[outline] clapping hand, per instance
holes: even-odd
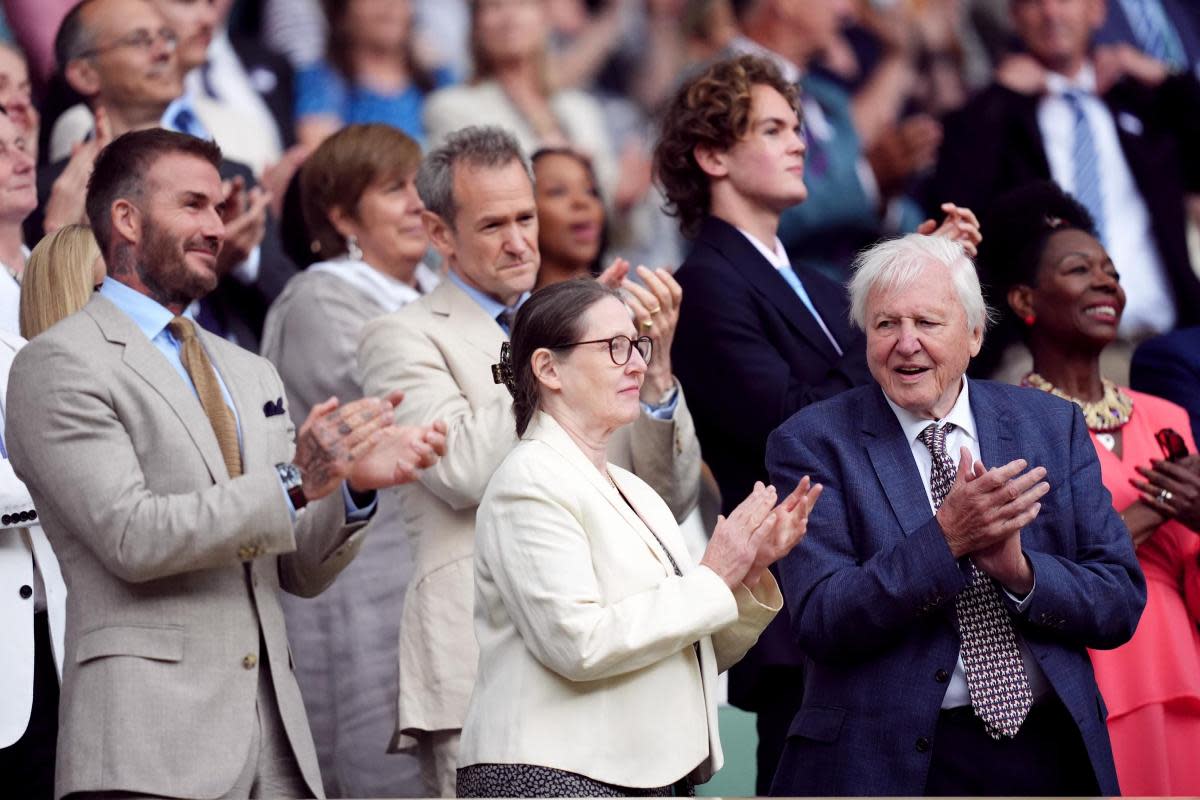
[[[314,407],[299,430],[293,461],[301,472],[305,497],[312,501],[330,494],[345,480],[353,491],[364,492],[413,480],[417,470],[431,465],[445,450],[446,425],[437,421],[427,426],[395,426],[393,408],[403,400],[403,392],[395,391],[385,398],[365,397],[342,406],[334,396]]]
[[[928,219],[917,228],[917,233],[944,237],[961,243],[967,254],[973,258],[977,255],[977,248],[982,239],[979,222],[974,213],[968,208],[956,206],[952,203],[943,203],[940,207],[946,216],[940,226],[932,219]]]
[[[1036,518],[1041,508],[1040,500],[1049,490],[1045,467],[1028,468],[1025,459],[1017,459],[997,468],[987,469],[982,462],[975,462],[965,446],[960,452],[960,460],[954,482],[936,514],[937,520],[952,554],[956,558],[969,554],[979,569],[989,574],[1010,590],[1022,595],[1032,587],[1032,571],[1021,550],[1020,530]]]
[[[767,518],[767,525],[762,526],[762,532],[756,558],[743,581],[750,588],[755,587],[764,571],[789,553],[803,538],[807,529],[807,520],[824,487],[820,484],[813,484],[806,475],[794,490]]]
[[[1200,534],[1200,456],[1192,454],[1177,462],[1162,460],[1152,460],[1150,468],[1138,466],[1137,471],[1144,477],[1143,481],[1131,480],[1132,485],[1142,492],[1144,502],[1167,518],[1172,518],[1194,531]]]

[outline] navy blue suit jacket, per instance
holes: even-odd
[[[938,673],[954,671],[959,647],[953,600],[966,583],[965,567],[952,556],[933,513],[909,445],[878,385],[855,389],[801,411],[770,436],[766,463],[782,497],[806,474],[826,487],[810,516],[808,536],[779,566],[794,634],[809,658],[803,704],[792,724],[772,793],[786,795],[919,795],[924,792],[938,713],[948,685]],[[1119,793],[1105,722],[1106,713],[1085,648],[1114,648],[1131,638],[1145,602],[1145,584],[1128,532],[1113,509],[1081,414],[1073,405],[1036,390],[972,380],[970,394],[983,463],[997,467],[1017,458],[1045,467],[1051,488],[1034,523],[1022,530],[1022,544],[1035,573],[1036,587],[1027,608],[1013,613],[1020,633],[1079,728],[1103,795]]]
[[[1131,365],[1130,384],[1132,388],[1172,401],[1186,409],[1190,417],[1193,435],[1200,433],[1200,326],[1180,329],[1145,341],[1135,351]]]
[[[801,267],[796,270],[819,313],[844,352],[840,357],[792,287],[740,231],[717,217],[706,218],[689,254],[676,274],[684,295],[672,352],[672,366],[686,393],[705,461],[710,465],[721,491],[723,512],[727,514],[750,493],[756,480],[768,481],[764,462],[767,436],[801,407],[871,380],[865,358],[865,343],[861,333],[849,325],[846,293],[840,285],[813,270]],[[752,711],[779,700],[770,680],[763,680],[761,668],[779,666],[797,670],[804,660],[787,633],[785,617],[781,614],[772,622],[748,656],[731,672],[730,701]],[[784,680],[798,680],[790,673]]]

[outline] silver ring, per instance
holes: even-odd
[[[1158,502],[1163,503],[1167,503],[1173,499],[1173,493],[1166,489],[1162,489],[1159,493],[1157,497]]]

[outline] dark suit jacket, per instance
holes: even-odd
[[[1193,436],[1200,431],[1200,326],[1177,330],[1143,342],[1134,353],[1131,365],[1130,384],[1132,388],[1170,400],[1186,409],[1190,417]]]
[[[1159,88],[1151,89],[1130,80],[1119,81],[1103,98],[1118,122],[1117,131],[1126,160],[1151,217],[1155,240],[1175,296],[1180,324],[1200,324],[1200,283],[1190,265],[1186,241],[1185,193],[1200,191],[1200,153],[1195,143],[1200,140],[1200,84],[1188,75],[1169,77]],[[974,208],[984,222],[991,203],[1003,193],[1036,180],[1052,179],[1037,118],[1038,97],[1019,94],[994,84],[945,121],[945,135],[930,197]],[[988,300],[997,307],[1005,307],[1004,298],[991,295]],[[995,285],[1003,276],[982,276],[987,284]]]
[[[209,330],[233,341],[244,348],[257,353],[268,306],[282,291],[287,282],[298,270],[282,249],[278,224],[268,215],[267,227],[260,248],[260,264],[257,280],[248,286],[231,275],[223,276],[215,290],[202,300],[198,321]],[[36,244],[44,234],[44,208],[54,182],[66,167],[68,160],[62,160],[38,170],[37,179],[39,206],[25,221],[24,226],[27,243]],[[256,182],[250,169],[239,162],[223,160],[219,170],[223,181],[241,175],[247,188],[252,187]]]
[[[684,296],[672,353],[673,367],[686,392],[704,455],[720,486],[725,514],[750,493],[756,480],[768,480],[764,464],[766,436],[794,412],[815,401],[868,381],[863,335],[848,324],[846,296],[842,287],[814,271],[796,268],[811,299],[846,355],[839,357],[807,308],[782,276],[736,228],[715,217],[707,218],[686,260],[676,274]],[[751,697],[758,689],[754,671],[765,665],[797,666],[802,662],[780,614],[748,658],[736,667],[730,698],[741,707],[754,708],[771,697]]]
[[[1196,7],[1195,0],[1161,0],[1169,22],[1179,39],[1189,65],[1200,65],[1200,11]],[[1107,14],[1104,23],[1094,38],[1096,44],[1129,43],[1141,49],[1121,3],[1113,1],[1108,3]]]
[[[934,677],[942,670],[953,671],[959,648],[953,600],[966,583],[966,569],[952,556],[931,508],[908,442],[877,384],[858,388],[801,411],[773,434],[768,443],[767,466],[780,493],[790,492],[805,473],[825,486],[809,520],[807,538],[779,565],[793,631],[810,659],[802,707],[794,720],[772,793],[786,795],[921,795],[925,788],[931,749],[916,742],[932,738],[947,684]],[[1022,531],[1022,543],[1037,578],[1033,596],[1023,612],[1011,607],[1017,627],[1059,697],[1078,725],[1102,794],[1116,795],[1118,788],[1105,721],[1106,714],[1085,648],[1113,648],[1131,638],[1145,602],[1145,585],[1128,532],[1113,509],[1081,414],[1074,406],[1045,393],[991,382],[971,381],[970,396],[984,464],[1001,465],[1019,457],[1047,469],[1050,488],[1037,519]]]

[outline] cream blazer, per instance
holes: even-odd
[[[414,745],[411,732],[461,729],[475,676],[478,653],[472,622],[474,589],[473,564],[476,508],[493,473],[517,442],[511,397],[505,387],[494,383],[490,368],[497,360],[506,335],[479,305],[449,279],[429,294],[398,311],[373,320],[364,329],[357,354],[366,394],[380,395],[397,388],[406,391],[396,417],[401,424],[425,424],[438,417],[448,422],[447,453],[415,482],[396,488],[415,562],[400,621],[398,724],[392,750]],[[673,421],[656,420],[643,413],[636,423],[618,432],[609,448],[613,459],[651,483],[681,519],[696,506],[699,489],[700,450],[682,392]]]
[[[268,663],[284,728],[310,793],[323,797],[317,760],[292,664],[278,590],[311,597],[325,588],[361,548],[363,523],[348,524],[340,492],[310,504],[292,520],[274,465],[293,459],[293,425],[287,414],[266,414],[284,394],[283,384],[269,362],[201,329],[198,335],[230,393],[240,426],[244,475],[230,480],[215,435],[196,394],[130,318],[98,293],[82,309],[36,337],[18,353],[10,373],[6,437],[15,473],[28,486],[69,588],[56,770],[56,797],[75,792],[123,791],[172,797],[216,797],[230,790],[245,764],[256,725],[260,668]]]
[[[563,769],[606,782],[633,787],[661,787],[685,777],[704,782],[723,764],[714,698],[717,674],[740,659],[783,605],[779,589],[768,573],[754,593],[742,586],[733,593],[713,571],[692,563],[670,510],[649,486],[627,471],[609,464],[619,494],[549,414],[539,412],[526,435],[493,476],[480,506],[477,522],[475,628],[480,647],[479,675],[471,701],[459,751],[459,766],[481,763],[527,763]],[[663,545],[684,573],[677,578]]]

